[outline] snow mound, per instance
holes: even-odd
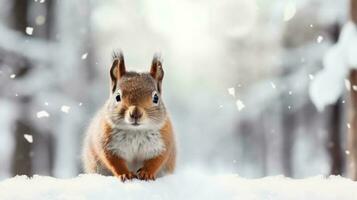
[[[357,67],[357,32],[355,24],[352,22],[348,22],[343,28],[339,38],[338,43],[331,47],[331,48],[326,54],[323,60],[324,69],[319,72],[316,76],[314,80],[311,84],[309,93],[312,101],[318,109],[318,110],[322,111],[325,106],[335,103],[342,94],[344,86],[343,88],[344,79],[348,77],[349,70]]]
[[[326,179],[322,176],[296,180],[283,177],[284,176],[269,177],[258,179],[248,179],[242,178],[236,175],[211,175],[196,171],[191,171],[168,176],[152,181],[147,182],[136,180],[123,183],[114,177],[106,177],[99,175],[81,175],[72,179],[58,179],[50,177],[37,176],[30,178],[23,176],[19,176],[0,182],[0,200],[26,200],[30,199],[43,200],[84,200],[139,199],[153,200],[174,199],[220,199],[225,200],[236,199],[245,200],[268,199],[281,200],[316,199],[331,200],[340,199],[349,200],[356,199],[357,195],[357,183],[341,177],[332,176]]]

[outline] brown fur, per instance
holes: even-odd
[[[94,119],[89,127],[83,153],[83,159],[86,172],[117,176],[123,181],[128,179],[137,178],[144,180],[153,180],[157,177],[159,172],[170,173],[174,172],[176,161],[176,148],[172,125],[170,120],[166,113],[166,109],[161,99],[161,85],[164,73],[162,69],[162,65],[159,57],[154,57],[151,68],[149,73],[126,72],[123,55],[121,53],[115,55],[110,72],[111,82],[111,96],[107,103]],[[147,127],[148,131],[152,129],[157,131],[160,135],[161,144],[165,147],[160,149],[160,153],[155,156],[142,161],[142,165],[137,172],[130,171],[127,161],[122,155],[113,150],[113,144],[117,145],[117,134],[125,133],[130,135],[130,130],[143,130],[141,129],[135,129],[126,119],[132,120],[136,118],[140,126]],[[160,98],[160,102],[156,105],[153,104],[153,95],[156,90]],[[120,95],[121,101],[116,104],[113,100],[116,95]],[[148,139],[148,144],[156,144]],[[150,133],[145,131],[139,134]],[[154,146],[152,151],[156,152]],[[119,89],[121,93],[116,93]],[[157,142],[159,139],[153,139]]]
[[[160,155],[154,158],[144,161],[144,166],[140,169],[138,174],[139,178],[147,180],[150,179],[155,179],[157,172],[164,167],[166,169],[167,173],[173,173],[175,167],[176,161],[175,142],[173,137],[173,133],[172,126],[170,120],[167,120],[165,124],[161,129],[160,132],[165,144],[166,148],[166,150]]]

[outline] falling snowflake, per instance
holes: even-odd
[[[24,138],[30,143],[33,143],[33,136],[28,134],[24,134]]]
[[[81,102],[77,105],[82,106],[84,104]]]
[[[82,60],[85,60],[87,58],[88,54],[89,53],[84,53],[81,57]]]
[[[38,117],[36,118],[43,118],[51,116],[50,115],[47,111],[43,110],[38,112],[37,112],[36,116]]]
[[[26,27],[26,31],[25,29],[26,34],[31,35],[33,34],[33,27]]]
[[[228,88],[228,93],[233,96],[235,96],[235,88],[231,87],[233,88]]]
[[[347,128],[350,129],[351,127],[350,123],[347,123]]]
[[[348,151],[347,149],[345,152],[346,155],[349,155],[350,153],[349,149]]]
[[[239,112],[240,111],[245,108],[245,107],[244,103],[240,100],[239,99],[236,101],[236,105]]]
[[[348,91],[352,90],[351,89],[351,82],[347,79],[345,79],[345,86]]]
[[[308,75],[310,80],[313,80],[314,79],[314,75],[310,74]]]
[[[288,94],[291,95],[294,93],[291,91],[289,91]]]
[[[16,74],[11,74],[10,77],[12,79],[14,79],[16,76]]]
[[[316,40],[318,42],[316,43],[321,43],[323,40],[324,39],[323,36],[319,35],[321,36],[318,36]]]
[[[285,5],[284,12],[284,18],[283,16],[284,21],[288,21],[294,17],[296,13],[296,6],[294,2],[291,1],[289,2]]]
[[[276,85],[272,82],[270,82],[272,88],[275,89],[276,89]]]
[[[70,107],[65,105],[62,105],[61,107],[61,111],[65,113],[69,113],[70,109]]]

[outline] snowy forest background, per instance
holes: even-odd
[[[179,145],[179,168],[195,167],[210,171],[222,171],[236,173],[244,177],[258,177],[281,174],[291,177],[299,178],[320,174],[339,174],[347,176],[349,155],[355,153],[348,150],[348,130],[352,126],[348,123],[349,97],[349,88],[345,86],[342,97],[335,103],[319,111],[310,99],[309,88],[316,75],[323,67],[323,58],[328,49],[337,41],[341,28],[349,19],[349,0],[228,0],[222,1],[204,0],[189,1],[159,0],[144,1],[116,0],[101,1],[97,0],[0,0],[0,180],[19,174],[31,175],[36,174],[60,177],[72,177],[81,173],[80,150],[84,131],[90,119],[107,98],[109,91],[109,69],[112,50],[123,49],[128,68],[132,70],[148,70],[152,55],[158,51],[163,54],[165,75],[163,86],[164,98],[173,120]]]

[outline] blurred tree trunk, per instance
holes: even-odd
[[[350,101],[349,118],[350,128],[348,131],[348,146],[350,154],[348,156],[348,166],[350,174],[350,176],[353,180],[357,180],[357,169],[356,171],[357,163],[357,94],[355,91],[351,90],[350,95]],[[353,70],[350,72],[350,76],[349,78],[351,82],[352,85],[357,85],[357,70]]]
[[[330,119],[328,123],[330,127],[328,127],[329,133],[328,149],[330,157],[331,163],[330,175],[342,175],[343,171],[343,154],[342,147],[341,143],[342,143],[340,135],[340,123],[339,123],[341,119],[341,108],[340,101],[338,101],[335,105],[331,106]]]
[[[33,165],[33,170],[35,174],[48,175],[53,176],[54,156],[54,141],[53,132],[50,130],[38,130],[40,134],[38,134],[33,143],[34,147],[33,152],[34,152],[33,161],[32,159]],[[43,13],[37,13],[39,14],[43,14],[46,20],[44,24],[40,26],[36,25],[37,32],[34,36],[48,41],[56,39],[52,38],[52,34],[54,27],[54,2],[50,0],[43,3],[37,3],[31,2],[35,5],[31,8],[36,10],[36,6],[41,7],[39,6],[44,6],[45,12]],[[50,64],[48,64],[48,67],[54,67]]]
[[[348,135],[348,146],[350,153],[348,157],[348,165],[350,177],[354,180],[357,180],[357,93],[352,88],[350,91],[350,99],[349,118],[350,127]],[[352,21],[356,24],[357,24],[357,0],[351,0],[351,4],[350,11]],[[349,77],[349,79],[351,83],[352,86],[357,85],[357,70],[351,70]]]
[[[25,132],[26,133],[31,133],[31,135],[33,135],[31,129],[32,131],[32,128],[30,124],[23,119],[19,119],[16,121],[15,138],[15,148],[13,164],[12,171],[13,175],[26,175],[30,176],[33,175],[32,164],[31,158],[33,154],[32,153],[32,144],[26,141],[24,137]]]
[[[293,167],[293,150],[295,142],[296,135],[295,134],[297,120],[296,117],[296,113],[295,113],[291,110],[295,108],[292,107],[293,97],[290,95],[288,95],[288,89],[286,88],[291,88],[290,83],[286,83],[286,87],[282,93],[280,98],[281,100],[282,120],[281,125],[282,123],[282,162],[283,172],[285,176],[292,177],[294,176]],[[282,77],[286,76],[289,72],[285,69],[289,69],[285,66],[283,72]]]
[[[292,177],[293,175],[293,169],[292,165],[293,155],[293,148],[295,136],[294,132],[295,128],[295,118],[293,113],[288,113],[290,112],[283,111],[282,128],[283,137],[282,148],[282,153],[283,161],[282,159],[283,171],[285,176]],[[284,105],[283,109],[287,109],[287,107],[285,103],[281,104]]]
[[[25,104],[30,100],[26,97],[20,97],[21,110],[20,113],[22,113],[21,117],[16,121],[15,128],[15,146],[14,159],[12,163],[12,171],[13,175],[21,174],[28,175],[32,175],[32,167],[31,156],[32,148],[31,144],[27,142],[24,138],[24,134],[29,133],[33,134],[34,131],[29,122],[26,121],[25,117],[27,112]],[[26,28],[27,24],[27,14],[28,0],[15,0],[13,9],[14,17],[13,28],[18,31],[23,33]],[[17,72],[18,76],[23,76],[27,71],[27,66],[21,66]],[[23,65],[26,65],[26,62],[23,62]]]
[[[330,107],[330,119],[328,123],[329,125],[328,129],[329,131],[328,142],[327,147],[329,152],[331,163],[330,175],[342,175],[344,167],[344,152],[342,148],[341,133],[340,127],[341,117],[341,112],[342,108],[340,99],[335,104]],[[338,40],[339,35],[340,31],[340,26],[336,23],[332,28],[330,32],[332,36],[334,42],[337,42]]]
[[[41,130],[37,130],[30,118],[34,116],[30,109],[33,96],[31,95],[23,95],[19,94],[14,100],[16,100],[21,114],[15,123],[15,131],[14,135],[15,143],[14,157],[12,163],[12,175],[22,174],[30,176],[35,174],[51,175],[53,163],[53,139],[49,133],[45,134],[40,134]],[[50,0],[44,4],[26,0],[16,0],[13,7],[11,28],[25,35],[25,30],[27,26],[31,26],[37,28],[33,35],[29,36],[29,40],[34,37],[49,39],[51,24],[52,16],[51,18],[52,13],[50,9],[53,5]],[[36,64],[36,62],[24,57],[14,54],[12,59],[16,61],[16,66],[12,66],[17,79],[20,79],[26,77]],[[48,11],[44,17],[46,17],[46,23],[40,26],[34,25],[33,19],[29,19],[30,8],[39,8],[39,6],[45,6],[47,11]],[[33,139],[33,143],[29,143],[24,137],[24,134],[32,135]],[[42,13],[36,13],[39,15]]]

